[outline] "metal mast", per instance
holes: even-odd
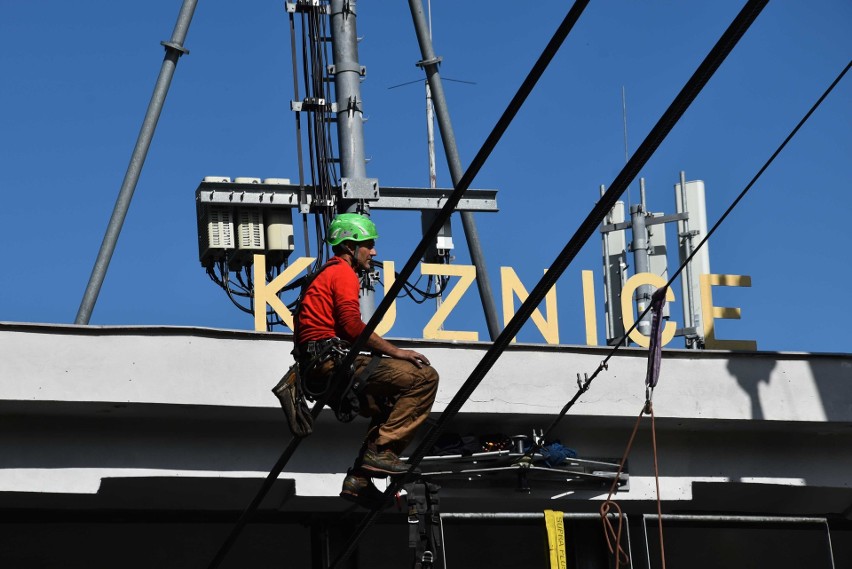
[[[182,55],[189,52],[183,46],[196,5],[198,0],[184,0],[174,29],[170,41],[161,43],[167,51],[134,149],[94,266],[75,320],[76,324],[88,324],[102,285],[126,216],[162,110],[178,60]]]
[[[458,186],[464,174],[459,155],[438,68],[441,59],[435,55],[426,18],[424,14],[421,0],[408,0],[423,60],[418,65],[422,67],[426,73],[441,136],[454,187]],[[501,329],[498,320],[496,306],[475,222],[471,213],[462,211],[461,216],[471,260],[476,268],[477,276],[476,280],[491,340],[497,339]]]
[[[378,186],[376,180],[367,180],[363,133],[363,112],[360,88],[361,68],[358,59],[356,24],[357,13],[355,0],[331,0],[331,26],[334,82],[337,107],[337,131],[341,178],[340,212],[359,212],[369,215],[369,209],[363,198],[372,197]],[[360,300],[362,317],[368,320],[375,310],[374,276],[370,274],[363,280]]]

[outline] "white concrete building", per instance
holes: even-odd
[[[0,530],[0,567],[206,567],[290,440],[284,417],[270,390],[291,362],[289,335],[189,328],[147,327],[95,327],[0,323]],[[664,535],[668,566],[852,567],[852,358],[849,354],[753,353],[665,350],[654,402]],[[518,491],[518,473],[508,470],[468,480],[439,480],[447,567],[546,567],[547,547],[542,512],[547,509],[566,512],[566,548],[573,567],[607,567],[609,562],[598,512],[609,486],[593,480],[541,480],[529,475],[530,491]],[[367,512],[338,498],[341,481],[361,442],[367,422],[339,423],[327,411],[298,449],[221,567],[324,567],[345,544],[347,536]],[[577,390],[577,374],[592,373],[608,348],[513,345],[505,352],[447,430],[477,436],[490,433],[525,434],[548,427]],[[558,439],[583,457],[619,462],[643,405],[647,350],[622,348],[557,427]],[[644,418],[627,463],[628,486],[615,496],[626,516],[632,567],[659,566],[655,483],[649,418]],[[382,512],[346,567],[405,567],[411,564],[405,506]],[[402,340],[427,354],[442,376],[434,414],[441,413],[489,345]]]

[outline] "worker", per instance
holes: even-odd
[[[398,458],[428,416],[435,398],[439,377],[426,356],[413,350],[401,349],[372,332],[364,345],[375,355],[385,356],[372,363],[372,369],[358,398],[360,415],[372,418],[362,449],[344,480],[341,497],[368,507],[375,505],[382,495],[370,479],[405,474],[409,467]],[[334,254],[305,290],[297,313],[296,330],[297,353],[305,382],[328,381],[337,376],[337,385],[330,386],[332,390],[344,388],[349,379],[334,375],[342,357],[316,357],[322,354],[344,353],[366,327],[360,316],[359,294],[360,286],[359,272],[371,270],[378,234],[374,223],[367,217],[354,213],[344,213],[335,217],[328,227],[327,240]],[[371,356],[362,354],[355,358],[354,373],[356,377],[371,363]]]

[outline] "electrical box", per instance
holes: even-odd
[[[216,261],[225,257],[227,252],[234,250],[235,246],[233,217],[231,208],[227,207],[202,204],[197,204],[198,222],[199,258],[202,266],[209,267]]]
[[[454,248],[451,220],[448,218],[439,231],[434,242],[432,242],[424,253],[423,260],[429,263],[438,263],[442,262],[442,256],[448,255]],[[421,213],[421,225],[423,233],[425,234],[436,216],[436,213],[431,211]]]
[[[294,249],[294,234],[292,220],[292,211],[289,209],[268,208],[265,212],[266,240],[266,249],[270,251],[281,251],[292,252]]]
[[[294,238],[294,231],[292,219],[292,210],[288,208],[265,208],[264,213],[264,220],[266,236],[266,250],[268,265],[281,265],[295,249]],[[267,185],[290,185],[290,179],[284,178],[266,178],[263,183]]]
[[[250,255],[258,251],[263,251],[265,247],[265,238],[263,222],[263,217],[260,208],[251,208],[243,207],[237,209],[237,248],[241,253],[246,252]]]

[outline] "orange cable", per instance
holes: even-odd
[[[658,517],[658,524],[661,555],[662,569],[666,569],[664,541],[663,536],[663,531],[659,477],[659,473],[657,457],[656,429],[655,428],[655,417],[652,404],[649,398],[646,404],[646,408],[651,417],[651,427],[652,443],[654,462],[654,466],[656,490],[656,497]]]

